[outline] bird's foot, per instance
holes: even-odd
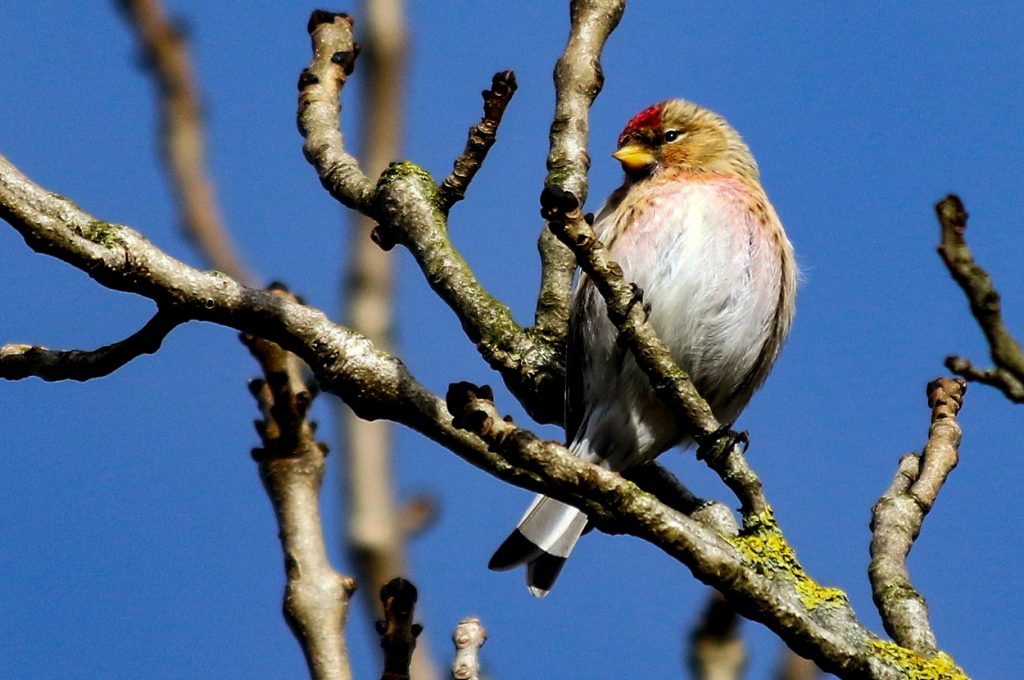
[[[624,316],[627,317],[631,314],[633,307],[640,303],[644,312],[644,322],[648,321],[651,310],[651,304],[644,302],[644,290],[634,282],[630,282],[630,286],[632,295],[625,309]],[[617,338],[617,345],[624,348],[627,344],[624,333],[620,332]]]
[[[707,460],[713,467],[735,446],[741,445],[743,454],[749,445],[749,434],[745,431],[735,431],[731,429],[732,423],[722,426],[710,433],[697,439],[698,445],[697,456],[698,460]]]
[[[631,282],[630,285],[632,296],[626,307],[625,314],[627,316],[631,313],[634,306],[641,303],[645,316],[645,321],[649,320],[649,317],[652,309],[651,304],[644,301],[644,290],[634,282]]]

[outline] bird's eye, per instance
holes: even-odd
[[[673,142],[677,140],[682,136],[682,132],[675,130],[669,130],[664,133],[664,141],[669,143]]]

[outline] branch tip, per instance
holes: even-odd
[[[354,28],[354,18],[349,14],[342,12],[335,12],[319,9],[315,9],[311,14],[307,24],[307,33],[312,34],[320,25],[333,23],[339,19],[347,22],[350,28]]]

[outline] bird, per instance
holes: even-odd
[[[732,424],[770,372],[793,323],[798,272],[793,249],[776,212],[762,188],[758,164],[740,134],[719,114],[685,99],[670,99],[648,107],[633,116],[619,135],[614,156],[626,175],[594,219],[593,229],[641,295],[650,322],[679,366],[687,371],[719,422]],[[675,445],[694,446],[684,427],[661,402],[628,349],[622,347],[597,287],[584,273],[578,275],[571,301],[566,361],[565,429],[568,448],[575,456],[615,472],[648,462]],[[587,525],[586,515],[572,505],[538,494],[515,529],[493,554],[488,568],[503,571],[525,564],[529,592],[538,597],[546,596]]]

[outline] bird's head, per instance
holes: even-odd
[[[649,175],[658,168],[676,168],[699,172],[719,172],[732,173],[756,181],[759,175],[757,164],[747,146],[738,133],[719,115],[696,104],[680,99],[671,99],[652,106],[640,112],[629,121],[619,137],[617,150],[612,156],[619,160],[629,178],[639,179]]]

